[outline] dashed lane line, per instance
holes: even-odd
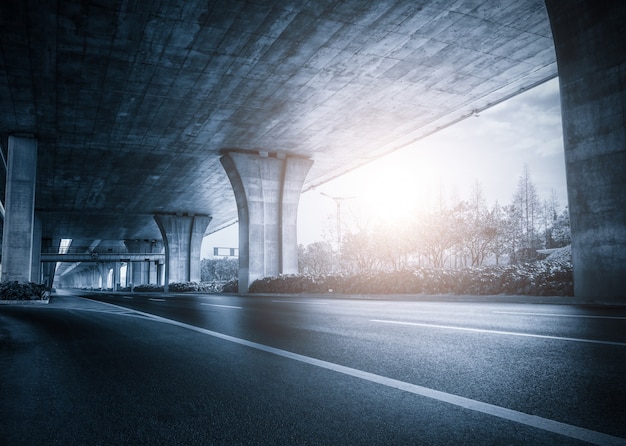
[[[137,316],[191,330],[219,339],[311,365],[385,386],[450,404],[474,411],[575,439],[598,445],[611,446],[615,445],[626,446],[626,439],[518,411],[421,386],[409,383],[353,368],[310,357],[239,338],[166,318],[134,310]],[[123,308],[113,304],[105,303],[114,307]]]
[[[626,317],[614,316],[605,316],[587,315],[567,314],[545,313],[519,312],[495,311],[492,312],[498,314],[523,315],[539,316],[560,317],[582,318],[603,319],[626,320]]]
[[[273,303],[292,303],[301,304],[320,305],[328,305],[328,302],[323,302],[305,301],[285,300],[272,300]]]
[[[206,306],[218,307],[236,309],[242,309],[242,307],[238,306],[225,305],[215,304],[205,303],[201,303],[201,305]]]
[[[165,299],[159,298],[149,298],[150,301],[159,302],[165,302]]]
[[[400,325],[424,327],[452,330],[504,335],[536,338],[558,340],[586,343],[610,345],[626,347],[626,343],[620,342],[596,340],[580,338],[573,338],[556,336],[533,334],[529,333],[513,332],[472,328],[467,327],[451,326],[432,324],[408,322],[401,321],[383,320],[372,319],[371,322]]]

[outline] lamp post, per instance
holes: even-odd
[[[337,215],[336,219],[337,231],[337,244],[338,262],[338,266],[340,266],[340,257],[342,237],[341,226],[341,204],[346,200],[356,198],[353,196],[348,197],[332,196],[327,194],[323,192],[319,192],[323,195],[335,201],[336,205],[336,209]]]

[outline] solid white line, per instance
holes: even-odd
[[[223,340],[279,356],[372,382],[382,385],[451,404],[460,407],[561,435],[599,445],[626,445],[626,439],[583,428],[498,406],[443,392],[337,364],[317,359],[250,341],[169,319],[137,311],[136,312],[154,320],[188,329]]]
[[[220,307],[227,308],[240,309],[243,307],[235,306],[223,305],[206,303],[202,303],[200,304],[206,306]]]
[[[321,305],[328,305],[328,303],[327,302],[323,302],[303,301],[283,300],[272,300],[272,302],[277,303],[293,303],[302,304]]]
[[[433,324],[416,323],[399,321],[382,320],[372,319],[371,322],[385,323],[390,324],[415,326],[453,330],[474,332],[481,333],[496,334],[547,339],[568,341],[588,343],[621,346],[626,346],[626,343],[608,341],[594,340],[579,338],[572,338],[555,336],[503,331],[481,329],[464,327],[439,325]]]
[[[495,311],[493,313],[501,314],[522,315],[542,316],[561,317],[585,318],[604,319],[626,320],[626,317],[608,316],[579,315],[571,314],[565,314],[543,313],[519,312]]]

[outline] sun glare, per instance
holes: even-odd
[[[381,223],[394,226],[403,224],[415,218],[416,214],[432,207],[440,180],[438,160],[433,157],[426,159],[418,154],[395,154],[365,166],[339,179],[341,183],[334,186],[356,199],[346,201],[346,210],[352,212],[359,219],[361,224],[374,224]]]

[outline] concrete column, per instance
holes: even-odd
[[[10,135],[8,139],[8,160],[5,196],[5,215],[3,231],[2,262],[2,280],[27,282],[31,280],[33,248],[34,214],[37,163],[37,141],[34,137]]]
[[[107,289],[108,281],[108,274],[110,269],[107,263],[98,263],[97,265],[100,275],[101,285],[101,289],[103,290]]]
[[[626,40],[623,33],[626,20],[626,4],[620,0],[598,2],[589,0],[546,0],[555,43],[560,85],[566,168],[572,240],[575,297],[582,301],[626,301],[626,112]]]
[[[42,222],[40,217],[35,212],[34,216],[32,253],[31,276],[30,281],[38,284],[42,283],[42,266],[41,261],[42,239]]]
[[[212,217],[201,215],[184,215],[156,214],[154,218],[161,232],[165,249],[165,272],[164,285],[167,291],[168,284],[173,282],[200,281],[200,264],[201,244],[207,227]]]
[[[249,153],[229,152],[222,156],[221,162],[229,178],[234,191],[238,209],[239,227],[239,292],[246,292],[253,281],[262,277],[297,272],[297,209],[302,186],[313,161],[308,159],[282,156],[271,156],[265,153],[258,154]]]
[[[112,264],[113,270],[112,285],[113,291],[119,291],[120,281],[120,275],[121,263],[119,262],[113,262]]]
[[[129,262],[131,274],[130,275],[130,281],[133,287],[139,285],[150,283],[146,270],[144,261],[132,261],[134,262]],[[146,240],[125,240],[124,243],[129,253],[137,254],[140,253],[146,253],[150,252],[150,243]]]
[[[162,286],[164,285],[164,265],[165,264],[160,261],[157,265],[157,279],[156,284]]]
[[[42,276],[42,283],[50,288],[53,287],[54,277],[56,269],[56,262],[46,262],[41,264]],[[50,252],[53,245],[53,239],[47,238],[41,240],[41,250],[45,250],[45,252]]]

